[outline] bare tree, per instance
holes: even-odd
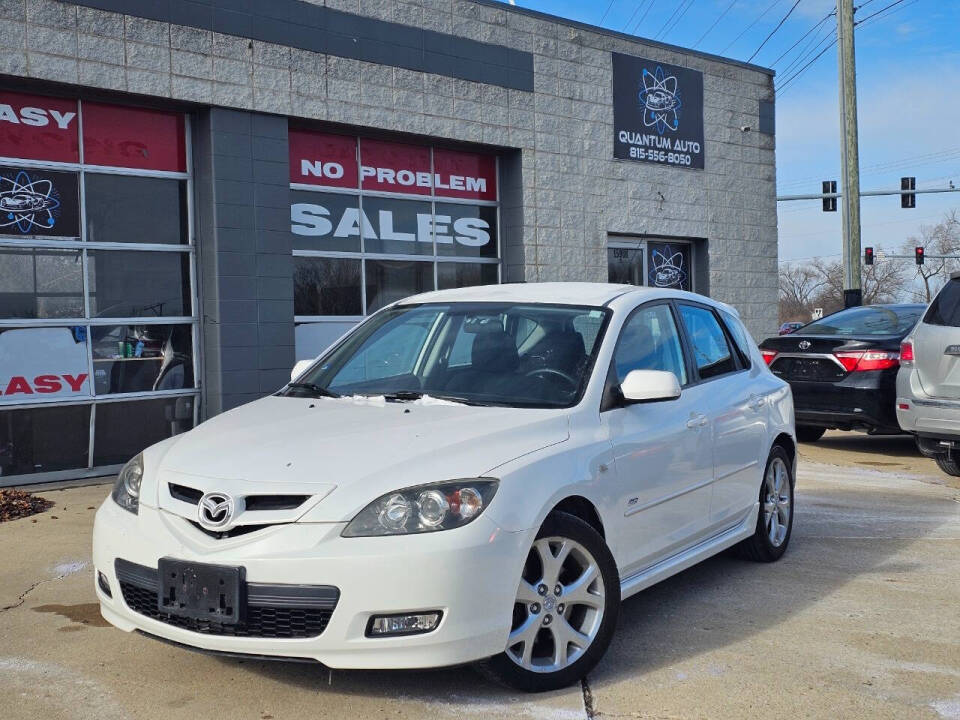
[[[795,321],[807,322],[811,315],[814,299],[821,290],[823,283],[822,279],[815,269],[808,265],[798,265],[782,264],[779,269],[779,315],[781,323]]]
[[[907,290],[914,300],[929,303],[932,298],[949,278],[950,274],[960,268],[960,260],[936,256],[960,255],[960,218],[955,208],[947,213],[939,223],[921,227],[920,237],[912,236],[904,243],[903,254],[912,255],[916,246],[924,247],[925,261],[923,265],[916,265],[916,284]]]
[[[864,305],[896,302],[902,297],[908,273],[907,267],[901,262],[890,260],[881,260],[870,266],[862,265],[861,283],[862,301]],[[828,262],[818,259],[810,265],[820,280],[820,291],[814,299],[817,307],[822,307],[825,315],[844,308],[844,274],[842,262],[838,261]]]

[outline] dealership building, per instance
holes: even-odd
[[[777,330],[777,274],[773,78],[767,69],[484,0],[4,0],[0,13],[0,486],[86,477],[111,473],[143,447],[284,385],[296,360],[314,356],[369,313],[413,293],[475,284],[578,280],[688,288],[734,305],[757,338]]]

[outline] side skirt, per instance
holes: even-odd
[[[751,536],[755,531],[759,510],[759,502],[756,502],[740,523],[709,538],[675,555],[665,559],[646,569],[626,578],[621,581],[621,597],[625,599],[726,549]]]

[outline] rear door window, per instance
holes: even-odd
[[[682,320],[687,332],[700,378],[705,380],[736,370],[737,366],[733,354],[718,320],[712,311],[703,307],[680,304],[679,309]]]
[[[960,327],[960,279],[951,279],[933,300],[923,320],[927,324],[943,326]]]

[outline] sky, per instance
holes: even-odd
[[[770,39],[760,46],[797,0],[612,0],[514,0],[520,6],[746,62],[760,48],[751,62],[777,70],[776,129],[777,195],[819,193],[822,180],[835,179],[842,188],[836,45],[830,47],[837,20],[826,16],[835,9],[835,0],[801,0]],[[960,0],[899,0],[859,0],[854,0],[858,25],[855,32],[861,190],[900,188],[900,176],[915,176],[918,188],[947,187],[950,180],[960,189]],[[915,209],[901,209],[899,196],[866,197],[861,202],[862,245],[892,250],[920,232],[922,226],[937,223],[950,208],[960,209],[959,193],[918,195]],[[820,200],[778,202],[779,250],[781,262],[819,257],[839,260],[842,242],[841,213],[823,213]],[[813,60],[801,74],[791,77]]]

